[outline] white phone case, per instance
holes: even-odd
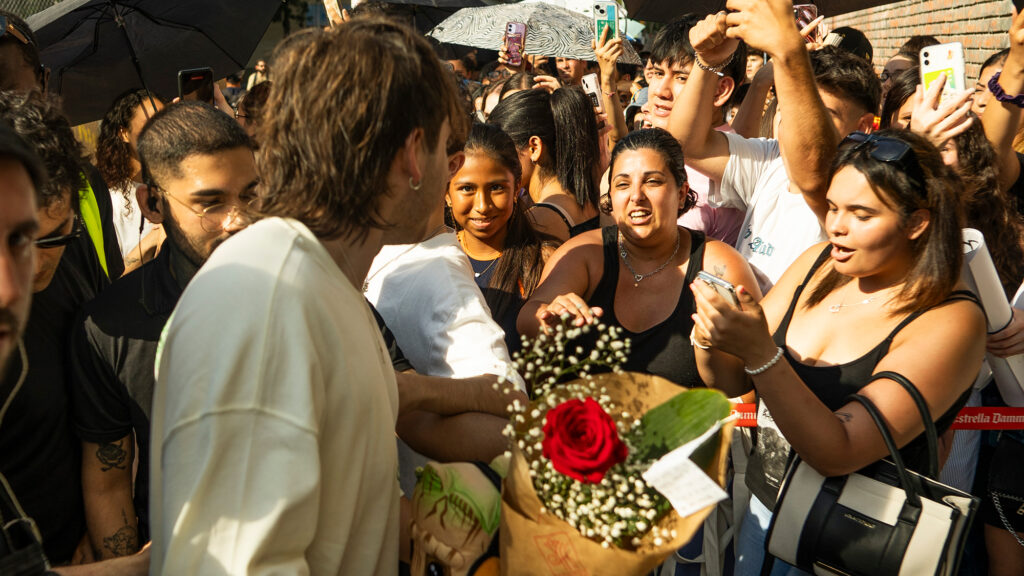
[[[957,42],[924,47],[920,52],[920,59],[921,81],[926,90],[945,73],[946,80],[941,97],[942,102],[966,90],[964,57],[962,44]]]

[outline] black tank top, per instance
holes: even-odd
[[[803,290],[817,270],[828,258],[832,246],[826,246],[794,294],[787,312],[773,335],[774,343],[783,349],[783,356],[803,382],[830,410],[835,411],[845,405],[850,395],[855,394],[868,383],[881,359],[887,354],[896,334],[929,309],[917,310],[906,317],[877,345],[861,357],[846,363],[830,366],[810,366],[797,361],[788,351],[786,340],[789,325]],[[789,445],[774,428],[763,428],[759,426],[756,433],[754,450],[748,463],[747,480],[748,487],[766,506],[773,507],[789,456]],[[920,473],[926,473],[928,459],[927,446],[923,433],[899,450],[908,468]],[[959,411],[967,401],[970,391],[969,387],[949,410],[936,421],[937,432],[941,435],[950,427]],[[955,290],[943,303],[958,300],[970,300],[978,303],[973,293]],[[759,408],[759,415],[765,411],[763,404]]]
[[[694,298],[689,286],[702,268],[705,246],[705,237],[702,232],[687,230],[691,238],[691,246],[685,280],[674,311],[666,320],[640,333],[635,333],[623,328],[623,336],[631,339],[631,352],[622,370],[658,375],[686,387],[704,387],[697,369],[694,353],[688,337],[694,324],[691,317],[695,310]],[[602,276],[588,303],[591,307],[600,307],[604,310],[603,323],[622,328],[615,314],[614,305],[615,293],[619,276],[618,230],[615,225],[602,229],[604,263]]]
[[[532,206],[537,207],[546,208],[555,212],[563,221],[569,230],[569,237],[572,238],[584,232],[598,229],[600,226],[600,217],[596,216],[577,225],[572,225],[567,213],[560,207],[554,204],[543,202],[539,202]]]

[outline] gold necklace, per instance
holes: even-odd
[[[463,234],[464,230],[457,232],[457,238],[468,258],[480,262],[486,261],[474,257],[470,252],[463,239]],[[498,251],[497,255],[491,260],[489,265],[480,272],[474,272],[474,277],[477,278],[484,274],[494,266],[502,256],[502,252]]]

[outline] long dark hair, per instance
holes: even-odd
[[[895,127],[899,110],[909,98],[915,94],[916,88],[920,83],[920,67],[913,66],[896,75],[883,101],[880,119],[880,128],[886,128]]]
[[[878,131],[877,136],[893,138],[907,143],[913,152],[924,176],[923,189],[895,163],[877,160],[871,156],[872,146],[849,145],[841,148],[832,166],[831,179],[841,168],[852,166],[865,177],[881,200],[900,214],[901,224],[906,225],[915,211],[923,209],[930,213],[930,221],[924,232],[910,243],[915,259],[898,298],[901,303],[892,313],[896,314],[930,308],[943,302],[960,279],[962,259],[962,237],[963,217],[958,191],[962,184],[957,174],[944,164],[938,150],[923,137],[906,130],[889,129]],[[813,290],[804,307],[809,308],[818,304],[833,291],[853,279],[841,274],[829,266],[821,282]]]
[[[136,110],[152,97],[149,92],[141,89],[135,89],[124,92],[117,97],[102,119],[96,149],[96,166],[108,187],[125,190],[126,207],[130,207],[133,199],[129,189],[133,175],[131,161],[136,155],[129,142],[124,141],[121,134],[129,132],[132,119]]]
[[[598,206],[599,189],[597,181],[596,165],[600,152],[596,120],[589,100],[582,91],[574,88],[561,88],[550,94],[542,90],[526,90],[507,96],[495,108],[489,117],[489,123],[496,125],[509,135],[518,150],[526,148],[531,137],[538,136],[549,151],[548,157],[541,159],[537,166],[543,176],[556,176],[560,186],[575,197],[579,206]]]
[[[502,318],[519,299],[527,300],[539,283],[544,264],[542,241],[530,224],[521,202],[516,201],[509,219],[506,224],[507,230],[500,258],[489,283],[490,290],[483,291],[485,298],[494,318]],[[518,193],[521,176],[521,167],[516,149],[510,137],[494,125],[475,124],[470,131],[465,147],[466,154],[484,154],[499,163],[513,175],[513,191]]]
[[[1001,190],[999,183],[995,152],[985,135],[980,119],[975,117],[970,129],[952,139],[957,148],[958,166],[957,170],[963,183],[963,199],[967,225],[978,230],[982,233],[1005,292],[1009,298],[1014,295],[1024,275],[1024,249],[1021,244],[1024,237],[1024,219]]]

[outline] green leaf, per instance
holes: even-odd
[[[682,392],[666,402],[648,411],[641,419],[641,431],[636,446],[639,457],[646,461],[652,461],[701,436],[717,422],[727,417],[731,410],[731,404],[722,393],[711,389],[693,389]]]

